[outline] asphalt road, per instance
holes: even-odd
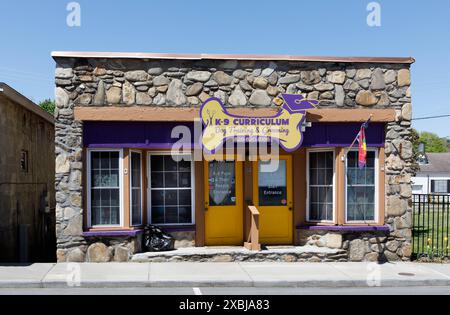
[[[52,289],[34,288],[26,289],[0,289],[0,295],[225,295],[229,296],[256,295],[450,295],[450,287],[417,287],[393,288],[389,287],[373,288],[250,288],[240,287],[230,288],[232,287],[220,288],[209,287],[201,288],[168,288],[86,288]]]

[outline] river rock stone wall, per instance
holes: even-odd
[[[74,106],[158,106],[162,107],[171,106],[195,107],[211,96],[217,97],[230,107],[275,107],[280,105],[276,98],[282,93],[301,93],[312,99],[319,99],[319,108],[394,108],[397,114],[395,122],[387,123],[386,132],[385,164],[386,184],[386,222],[391,228],[386,242],[396,241],[395,246],[388,246],[388,260],[408,260],[411,254],[411,182],[413,155],[411,139],[411,120],[412,114],[409,64],[347,63],[234,60],[150,60],[128,59],[72,58],[57,58],[55,75],[56,93],[56,175],[57,225],[56,229],[59,261],[71,261],[72,251],[77,251],[77,257],[88,257],[89,247],[97,242],[82,236],[83,226],[83,214],[87,211],[83,207],[83,160],[82,122],[74,121]],[[355,247],[365,247],[364,255],[361,260],[366,259],[368,254],[377,252],[370,242],[371,237],[363,237],[358,234],[354,240],[347,239],[350,254]]]

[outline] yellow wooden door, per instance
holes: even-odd
[[[260,213],[259,222],[260,243],[270,245],[291,245],[293,242],[293,212],[292,189],[292,156],[280,156],[277,164],[276,162],[255,161],[253,164],[253,201]]]
[[[234,161],[205,161],[205,240],[205,244],[210,246],[229,245],[243,245],[243,178],[242,162]]]

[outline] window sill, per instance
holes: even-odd
[[[133,230],[94,230],[86,231],[82,233],[82,236],[87,237],[123,237],[121,236],[130,237],[134,237],[138,235],[138,234],[142,234],[144,231],[143,229],[135,229]]]
[[[361,232],[368,231],[388,231],[390,230],[389,226],[385,225],[328,225],[330,226],[322,225],[310,225],[308,226],[297,226],[297,229],[301,230],[320,231],[363,231]]]

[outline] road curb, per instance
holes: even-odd
[[[170,287],[185,288],[200,287],[253,287],[266,288],[270,287],[279,288],[343,288],[358,287],[362,288],[367,287],[421,287],[450,286],[450,280],[441,279],[425,280],[389,280],[382,280],[380,284],[368,285],[367,280],[359,280],[319,281],[315,280],[305,281],[214,281],[126,281],[84,281],[77,285],[70,286],[64,281],[44,281],[38,282],[34,281],[26,282],[0,282],[0,288],[5,289],[42,288],[59,288],[63,289],[80,287],[81,288],[136,288],[153,287],[157,288]]]

